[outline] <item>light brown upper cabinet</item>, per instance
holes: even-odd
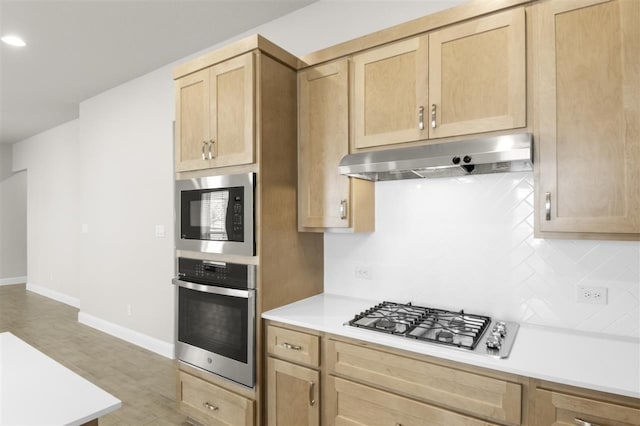
[[[640,24],[640,2],[632,0],[597,1],[591,0],[566,0],[540,3],[531,8],[534,56],[534,124],[537,141],[539,174],[536,189],[536,232],[543,236],[554,236],[546,233],[578,233],[587,238],[600,236],[614,239],[625,234],[638,234],[640,230]]]
[[[354,130],[354,148],[363,148],[426,139],[428,135],[427,124],[427,71],[428,49],[427,36],[422,36],[381,47],[353,57],[354,87],[353,110]]]
[[[429,105],[428,116],[429,138],[436,138],[517,128],[526,126],[526,53],[525,12],[522,7],[446,28],[429,34]]]
[[[337,169],[340,161],[349,151],[349,61],[345,59],[336,62],[307,69],[298,73],[298,112],[299,116],[298,155],[298,222],[300,231],[322,231],[326,228],[348,228],[355,232],[373,231],[374,223],[374,188],[373,183],[339,175]]]
[[[183,77],[176,81],[176,117],[175,140],[176,172],[254,163],[254,117],[255,101],[254,53],[250,52],[243,55]]]
[[[425,35],[385,46],[354,56],[354,148],[358,149],[414,141],[526,127],[526,51],[525,11],[522,7],[445,28]]]

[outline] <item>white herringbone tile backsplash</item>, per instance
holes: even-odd
[[[325,292],[381,300],[410,301],[429,306],[465,310],[520,322],[640,338],[640,242],[534,239],[533,234],[533,174],[529,173],[506,173],[454,178],[376,183],[376,231],[370,235],[325,234]],[[577,286],[608,287],[608,305],[577,303]],[[362,266],[371,268],[371,280],[356,279],[354,269]]]

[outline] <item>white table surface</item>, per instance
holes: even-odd
[[[640,398],[640,339],[610,337],[601,334],[577,332],[547,327],[521,325],[509,358],[497,359],[428,343],[343,325],[358,313],[380,302],[328,294],[321,294],[262,314],[263,318],[319,331],[379,344],[476,366],[610,393]]]
[[[80,425],[111,412],[121,407],[121,401],[37,350],[11,333],[0,333],[0,425],[6,426],[31,425],[35,426],[58,425]]]

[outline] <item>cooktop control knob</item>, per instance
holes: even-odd
[[[460,163],[460,161],[461,161],[459,156],[454,156],[452,159],[452,163],[456,165]]]
[[[501,348],[502,340],[499,336],[493,335],[489,337],[488,337],[486,341],[486,344],[487,348],[492,349],[499,349]]]
[[[494,326],[492,331],[498,334],[503,337],[507,334],[506,322],[498,321]]]
[[[463,162],[467,164],[471,162],[472,158],[468,155],[465,155],[463,159]]]

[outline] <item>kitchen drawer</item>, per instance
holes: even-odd
[[[522,408],[522,388],[520,384],[467,372],[379,350],[330,339],[327,348],[328,373],[348,377],[380,388],[389,390],[422,400],[435,403],[481,417],[513,424],[521,424]]]
[[[319,336],[309,334],[275,326],[269,325],[267,329],[267,348],[269,353],[278,357],[295,362],[317,367],[319,366]]]
[[[327,381],[327,419],[329,425],[396,425],[409,426],[414,425],[455,426],[485,426],[494,424],[456,413],[448,410],[423,403],[336,377],[328,376]]]
[[[533,424],[556,425],[574,425],[579,424],[576,420],[582,420],[585,425],[602,426],[619,426],[640,425],[640,408],[627,406],[559,392],[541,389],[537,389],[535,393],[535,416]]]
[[[181,410],[189,416],[206,425],[254,425],[254,401],[248,399],[180,371],[179,376],[179,394]]]

